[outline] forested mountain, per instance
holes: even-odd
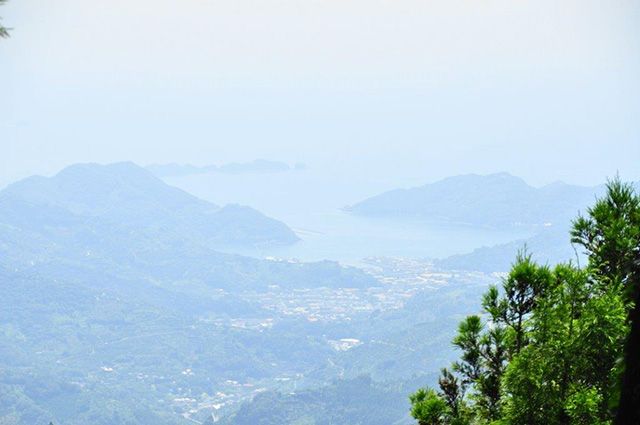
[[[132,164],[75,166],[51,179],[35,178],[10,186],[0,196],[0,286],[4,302],[0,314],[0,423],[121,424],[182,424],[191,422],[180,415],[195,410],[199,420],[223,404],[222,415],[264,389],[284,389],[272,399],[285,406],[302,399],[285,395],[298,383],[318,400],[298,407],[307,412],[317,403],[323,413],[331,410],[345,384],[328,385],[339,376],[349,380],[365,374],[375,379],[367,394],[390,399],[385,417],[406,418],[406,383],[416,371],[428,370],[451,357],[451,347],[444,343],[467,303],[490,281],[488,277],[447,277],[451,290],[435,291],[429,285],[385,285],[369,274],[331,262],[308,263],[255,259],[217,252],[212,243],[187,227],[207,224],[186,222],[182,217],[209,217],[220,209],[167,186]],[[371,409],[363,397],[356,411],[346,404],[336,418],[347,422],[353,413]],[[407,337],[415,341],[430,341],[419,350],[405,350]],[[341,348],[341,338],[357,338],[359,346]],[[265,399],[257,398],[256,405],[246,404],[242,415],[249,414]],[[264,422],[277,425],[279,416],[270,416]],[[388,392],[382,382],[394,382],[395,389]],[[292,418],[301,411],[281,410]],[[439,307],[424,310],[422,302]],[[409,295],[412,301],[399,309]],[[126,203],[133,196],[134,207]]]
[[[603,195],[604,187],[584,188],[557,183],[540,189],[546,193],[554,195],[548,198],[549,204],[541,203],[549,211],[555,211],[566,210],[563,214],[556,217],[564,217],[555,222],[550,222],[544,226],[535,228],[533,236],[493,246],[479,247],[468,253],[455,255],[437,260],[436,264],[441,268],[459,270],[475,270],[489,272],[504,272],[509,270],[514,259],[519,251],[526,247],[531,255],[533,260],[542,264],[556,264],[570,261],[585,264],[587,260],[580,248],[572,244],[568,235],[571,226],[571,220],[565,217],[573,208],[563,206],[566,199],[582,203],[579,209],[583,211],[594,202],[597,197]],[[631,183],[636,190],[640,190],[640,182]]]
[[[537,188],[530,186],[521,179],[505,173],[500,173],[483,176],[473,174],[450,177],[434,183],[415,188],[393,190],[367,199],[346,208],[356,214],[376,216],[397,216],[494,227],[523,225],[534,226],[565,225],[582,209],[592,203],[596,195],[602,193],[603,187],[584,187],[568,185],[560,182]]]
[[[475,343],[483,356],[497,355],[498,363],[478,362],[478,374],[497,370],[506,392],[496,399],[494,375],[472,381],[462,360],[445,379],[458,379],[461,417],[477,420],[520,413],[510,410],[523,387],[515,380],[518,354],[513,351],[513,311],[506,307],[522,275],[554,283],[545,308],[555,323],[570,323],[562,297],[576,296],[575,334],[560,326],[556,332],[568,341],[559,348],[532,345],[551,326],[533,311],[524,313],[526,331],[518,344],[534,357],[522,368],[540,368],[543,378],[556,379],[556,368],[535,362],[561,354],[582,360],[571,368],[568,380],[578,379],[599,357],[604,371],[621,353],[627,307],[620,292],[606,291],[595,273],[569,265],[551,269],[522,257],[497,294],[478,301],[497,275],[472,271],[451,271],[456,265],[424,260],[369,258],[367,272],[328,261],[315,263],[251,258],[219,252],[214,223],[228,229],[259,214],[251,209],[220,208],[167,185],[136,165],[126,163],[107,166],[87,165],[72,166],[52,178],[30,178],[0,191],[0,287],[4,302],[0,314],[0,424],[45,423],[68,424],[184,424],[218,419],[223,424],[410,424],[408,393],[421,385],[437,386],[436,369],[454,359],[455,347],[467,347],[468,340],[458,338],[454,347],[449,340],[462,316],[475,313],[481,322],[466,323],[466,327],[480,325]],[[546,381],[536,381],[532,373],[524,376],[532,389],[540,386],[561,400],[563,408],[542,397],[537,405],[591,418],[592,410],[604,418],[610,411],[592,407],[606,396],[602,382],[582,388],[572,380],[563,394],[545,388]],[[443,394],[426,391],[414,396],[414,414],[440,406],[437,424],[451,423],[453,408]],[[581,350],[609,337],[610,342],[599,351],[581,357]],[[505,334],[490,333],[489,317]],[[612,381],[610,374],[600,371],[597,379]],[[490,250],[477,267],[493,259]]]
[[[474,174],[451,177],[418,188],[394,190],[365,200],[347,208],[351,213],[369,216],[391,216],[403,219],[433,220],[448,223],[464,223],[475,226],[501,228],[508,226],[523,227],[531,230],[532,236],[492,246],[479,247],[470,252],[436,260],[436,264],[443,269],[503,272],[509,269],[518,251],[527,246],[533,259],[543,264],[553,264],[570,261],[585,261],[584,257],[573,248],[567,235],[571,221],[579,211],[583,211],[605,192],[605,186],[588,187],[576,186],[558,182],[538,188],[530,186],[521,179],[504,173],[483,176]]]
[[[526,247],[534,260],[542,264],[555,264],[570,261],[578,261],[582,263],[585,259],[581,252],[573,247],[567,233],[568,226],[564,227],[552,227],[540,229],[538,233],[529,238],[517,240],[493,246],[481,247],[475,249],[469,253],[455,255],[435,261],[438,266],[445,269],[460,270],[473,270],[489,272],[504,272],[509,270],[517,253]]]
[[[0,191],[0,291],[3,297],[0,318],[0,424],[44,423],[83,424],[172,424],[189,422],[173,411],[195,391],[215,393],[212,388],[228,386],[227,380],[274,383],[277,376],[312,369],[334,351],[322,335],[300,339],[300,331],[286,328],[293,308],[281,313],[274,312],[292,291],[317,293],[379,287],[379,282],[367,273],[332,262],[305,263],[251,258],[217,252],[218,243],[248,242],[254,232],[265,242],[293,240],[287,226],[244,207],[220,208],[166,185],[136,165],[126,163],[106,166],[80,165],[68,168],[51,179],[32,177]],[[231,386],[236,398],[248,395],[253,390]]]
[[[210,287],[232,289],[265,287],[271,285],[305,287],[328,286],[371,286],[376,284],[372,278],[354,269],[343,268],[332,262],[306,263],[261,260],[218,252],[216,248],[235,244],[258,243],[291,243],[298,239],[287,226],[247,207],[236,206],[218,207],[165,184],[145,170],[131,163],[120,163],[105,166],[90,164],[71,166],[51,178],[33,177],[9,186],[0,193],[0,264],[10,269],[51,273],[51,277],[88,273],[102,273],[129,278],[154,279],[160,283],[180,279],[202,283]]]
[[[476,275],[467,281],[454,279],[449,286],[416,294],[402,309],[374,313],[356,321],[327,326],[324,331],[353,336],[360,339],[364,344],[331,357],[325,366],[309,375],[319,379],[315,386],[296,388],[285,391],[267,391],[246,402],[235,412],[220,421],[226,425],[262,424],[267,425],[294,424],[317,425],[387,424],[410,425],[408,392],[426,382],[433,384],[437,383],[437,368],[443,359],[453,359],[453,349],[448,337],[455,332],[457,321],[467,311],[475,311],[474,300],[479,297],[493,279]]]
[[[401,383],[376,383],[366,376],[347,380],[340,380],[324,387],[287,394],[268,392],[260,394],[250,403],[243,406],[233,415],[216,422],[211,419],[204,425],[261,425],[284,424],[317,425],[347,424],[358,425],[405,425],[410,423],[406,410],[407,410],[406,391],[417,380]]]
[[[10,185],[0,192],[0,223],[25,230],[36,230],[41,236],[45,233],[58,231],[58,236],[74,237],[72,227],[88,229],[84,234],[75,236],[89,238],[100,233],[100,228],[110,227],[109,232],[134,232],[140,236],[169,243],[177,239],[193,241],[211,247],[223,247],[227,245],[288,244],[296,242],[299,238],[283,223],[267,217],[259,212],[248,207],[232,205],[221,208],[166,184],[146,170],[132,163],[118,163],[109,165],[79,164],[68,167],[51,178],[35,176]]]

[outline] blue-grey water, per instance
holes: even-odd
[[[422,220],[361,217],[344,212],[342,208],[365,198],[402,185],[411,186],[423,183],[418,181],[377,181],[361,177],[341,178],[340,173],[320,172],[306,169],[287,172],[264,174],[234,174],[212,173],[165,178],[168,183],[181,188],[202,198],[218,204],[237,203],[253,207],[272,217],[283,221],[296,231],[302,240],[293,246],[245,250],[239,253],[261,257],[272,256],[310,261],[328,259],[356,265],[362,258],[372,256],[392,256],[422,258],[440,258],[469,252],[481,246],[489,246],[527,237],[532,234],[528,229],[494,229],[430,222]]]

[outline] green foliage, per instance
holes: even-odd
[[[589,266],[596,277],[605,283],[626,283],[637,282],[640,274],[640,197],[635,192],[633,186],[626,184],[617,179],[608,184],[608,191],[606,197],[597,201],[595,205],[589,209],[587,217],[580,216],[575,220],[571,234],[573,242],[583,246],[589,258]]]
[[[609,424],[614,417],[617,406],[624,401],[626,385],[637,394],[638,384],[633,379],[624,381],[620,392],[620,375],[637,373],[638,352],[633,350],[631,326],[637,324],[640,316],[632,313],[638,305],[640,274],[640,198],[631,187],[616,180],[608,185],[607,195],[588,210],[588,216],[575,219],[571,240],[584,248],[589,260],[587,267],[579,268],[572,264],[560,264],[553,268],[536,264],[526,252],[521,252],[500,287],[491,286],[481,301],[486,316],[470,316],[461,322],[453,344],[461,350],[460,360],[452,365],[456,375],[443,368],[440,384],[443,398],[448,406],[448,423],[555,425]],[[626,347],[626,360],[622,363],[623,347],[630,334]],[[617,423],[637,423],[622,420],[618,416]]]
[[[568,399],[566,403],[566,410],[570,419],[572,424],[581,425],[597,425],[610,423],[610,421],[602,421],[599,416],[599,408],[602,403],[602,397],[596,388],[582,388],[582,389],[575,391]]]
[[[492,326],[483,336],[481,342],[481,351],[483,362],[483,372],[476,381],[476,385],[478,392],[476,399],[478,410],[481,416],[491,420],[499,418],[501,407],[501,379],[505,369],[507,357],[507,349],[505,341],[506,333],[504,327]]]
[[[425,388],[420,389],[410,396],[411,406],[412,404],[411,413],[412,417],[416,419],[419,425],[441,425],[445,424],[445,418],[448,412],[448,405],[433,389]]]
[[[462,418],[464,413],[463,396],[464,398],[464,389],[455,375],[447,369],[443,368],[438,382],[441,392],[441,396],[445,401],[448,407],[451,418]]]
[[[634,304],[627,315],[631,328],[625,344],[624,361],[624,369],[622,373],[618,411],[615,424],[640,423],[640,357],[640,198],[631,185],[622,183],[618,178],[608,184],[608,192],[606,197],[597,201],[589,211],[588,217],[580,217],[573,223],[572,240],[582,246],[589,257],[589,268],[595,279],[602,285],[612,288],[622,285],[627,295],[627,300]]]
[[[483,328],[480,316],[468,316],[465,320],[460,323],[457,336],[453,339],[453,344],[462,350],[461,362],[454,363],[453,370],[463,375],[463,383],[468,384],[476,381],[480,376],[482,371],[481,360],[481,346],[480,339]]]
[[[502,284],[502,291],[504,295],[500,297],[497,287],[492,287],[483,298],[483,309],[491,315],[493,321],[506,327],[511,335],[509,351],[510,356],[518,353],[527,342],[526,327],[526,319],[535,307],[540,295],[552,285],[552,274],[547,266],[539,266],[532,261],[531,255],[522,250],[517,256],[516,262]]]

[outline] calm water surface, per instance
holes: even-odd
[[[244,250],[239,253],[261,257],[273,256],[312,261],[326,259],[334,260],[349,264],[357,264],[362,258],[372,256],[390,256],[424,258],[441,258],[456,254],[467,253],[478,247],[495,245],[530,236],[531,232],[524,229],[510,229],[500,230],[405,219],[373,218],[352,215],[342,211],[342,207],[398,186],[391,182],[371,181],[361,178],[320,175],[307,170],[271,174],[253,174],[231,175],[214,173],[164,179],[169,183],[202,198],[218,204],[236,203],[251,206],[274,218],[284,221],[303,239],[293,246],[267,249]]]

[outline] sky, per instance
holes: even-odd
[[[10,39],[0,41],[0,187],[31,174],[51,174],[70,163],[132,160],[140,164],[175,162],[201,165],[262,158],[303,163],[349,182],[351,176],[402,185],[465,173],[511,172],[538,186],[558,180],[581,184],[597,184],[618,172],[625,179],[640,180],[640,2],[631,0],[180,0],[10,0],[0,11],[5,26],[13,27]]]

